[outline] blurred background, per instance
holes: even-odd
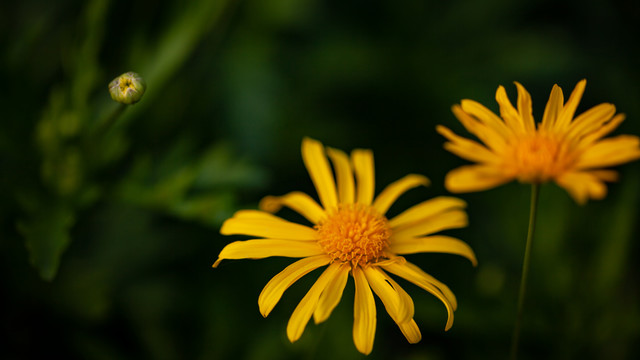
[[[55,356],[75,359],[361,359],[351,339],[353,315],[353,283],[350,279],[342,301],[326,323],[308,326],[299,342],[288,343],[285,328],[290,314],[320,272],[311,273],[288,290],[267,320],[260,315],[256,301],[264,284],[293,260],[281,258],[224,262],[218,269],[210,268],[224,245],[238,238],[218,235],[221,222],[239,208],[255,208],[262,197],[300,190],[316,196],[299,154],[302,137],[309,136],[339,149],[371,148],[376,158],[376,190],[409,173],[421,173],[433,180],[430,188],[411,190],[392,207],[391,215],[431,197],[447,194],[442,181],[447,171],[466,162],[443,150],[444,139],[433,130],[438,123],[466,135],[449,108],[464,98],[476,99],[496,112],[495,89],[502,83],[514,101],[516,80],[523,84],[533,96],[534,115],[539,121],[553,84],[558,83],[567,95],[581,78],[589,80],[578,113],[603,102],[613,102],[628,118],[615,133],[640,134],[640,50],[638,46],[640,3],[633,1],[427,1],[212,0],[177,1],[26,1],[0,3],[0,118],[0,286],[2,290],[0,358],[25,359]],[[563,190],[551,184],[543,186],[522,332],[521,359],[634,359],[640,357],[640,308],[638,251],[640,163],[620,166],[621,180],[610,185],[607,199],[577,206]],[[445,333],[446,310],[437,299],[413,285],[401,281],[416,303],[416,320],[424,334],[421,343],[410,346],[378,301],[378,325],[372,359],[506,359],[514,320],[529,206],[529,187],[514,183],[488,191],[461,195],[469,204],[470,227],[448,232],[472,245],[480,263],[475,269],[463,258],[442,254],[414,254],[408,259],[450,286],[460,302],[453,328]],[[100,127],[119,111],[106,90],[109,81],[127,71],[136,71],[147,80],[147,92],[139,103],[128,107],[111,127]]]

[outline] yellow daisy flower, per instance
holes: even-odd
[[[423,252],[451,253],[467,257],[475,266],[476,260],[473,250],[458,238],[432,234],[444,230],[465,227],[467,223],[466,204],[460,199],[449,197],[437,197],[414,206],[389,220],[384,215],[399,196],[411,188],[428,184],[428,179],[420,175],[411,174],[391,184],[374,199],[374,164],[372,151],[359,149],[352,152],[351,159],[342,151],[325,147],[318,141],[306,138],[302,142],[303,160],[317,191],[322,206],[305,193],[292,192],[280,197],[268,196],[261,201],[259,210],[240,210],[223,223],[221,234],[257,236],[261,238],[230,243],[220,253],[214,267],[224,259],[264,258],[274,256],[300,258],[270,280],[261,293],[258,300],[260,312],[266,318],[288,287],[303,276],[315,269],[327,266],[311,288],[295,309],[288,323],[287,334],[291,342],[298,341],[312,315],[316,324],[325,321],[340,301],[349,273],[353,277],[355,285],[353,340],[360,353],[369,354],[372,350],[376,325],[376,309],[373,292],[379,297],[387,311],[410,343],[421,341],[421,333],[414,319],[414,305],[412,299],[387,273],[394,274],[426,290],[443,302],[448,312],[446,331],[453,325],[453,313],[457,306],[455,295],[448,287],[399,255]],[[314,225],[310,226],[290,222],[271,214],[279,210],[284,205],[301,214]],[[332,161],[337,182],[330,167],[327,155]]]
[[[516,179],[524,183],[542,183],[552,180],[565,189],[578,203],[583,204],[590,198],[601,199],[606,195],[605,181],[615,181],[618,173],[603,168],[618,165],[640,158],[640,140],[637,136],[625,135],[602,139],[624,121],[624,114],[615,114],[616,110],[613,104],[604,103],[594,107],[574,118],[574,114],[580,101],[586,85],[586,79],[577,84],[565,105],[561,88],[554,84],[541,121],[536,128],[533,117],[531,97],[522,85],[516,82],[518,92],[517,109],[513,107],[503,86],[499,86],[496,95],[502,119],[481,104],[472,100],[465,100],[452,108],[454,114],[468,131],[478,137],[484,144],[458,136],[444,126],[437,126],[436,130],[450,141],[445,144],[446,149],[462,158],[478,163],[457,168],[447,174],[445,184],[448,190],[459,193],[486,190]]]

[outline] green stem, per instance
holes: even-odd
[[[102,119],[97,123],[93,133],[94,138],[99,138],[105,135],[128,106],[128,105],[120,103],[112,110],[112,112]]]
[[[510,359],[513,360],[517,359],[518,346],[521,324],[526,287],[528,275],[531,252],[531,246],[534,235],[538,200],[539,196],[539,184],[535,183],[532,186],[530,210],[529,222],[522,271],[517,308],[516,322],[514,327],[511,348]]]
[[[104,143],[106,135],[124,112],[128,105],[118,103],[117,106],[111,108],[108,113],[97,121],[92,128],[90,128],[82,139],[80,144],[86,160],[86,172],[90,173],[97,170],[102,165],[101,158],[101,147]]]

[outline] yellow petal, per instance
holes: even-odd
[[[266,215],[257,217],[259,212],[254,212],[255,216],[239,215],[237,214],[233,217],[225,221],[220,229],[220,233],[224,235],[241,235],[258,236],[268,238],[275,238],[293,240],[317,240],[317,234],[315,230],[307,226],[287,221],[267,213],[262,213]],[[250,214],[245,212],[244,214]]]
[[[457,300],[454,294],[449,287],[432,276],[423,271],[421,268],[412,263],[407,262],[405,258],[401,256],[397,256],[395,261],[378,262],[376,265],[386,269],[386,266],[393,264],[400,266],[404,266],[417,274],[428,282],[446,298],[452,306],[453,310],[457,310]]]
[[[271,279],[263,289],[259,296],[258,302],[260,311],[263,317],[267,317],[272,310],[279,301],[284,292],[288,288],[299,279],[308,273],[330,262],[330,258],[325,255],[320,255],[300,259],[287,267]]]
[[[224,247],[218,256],[218,258],[212,267],[217,267],[220,262],[225,259],[258,259],[275,256],[288,257],[305,257],[323,254],[325,253],[316,242],[306,241],[271,239],[251,239],[253,240],[239,241],[231,243]]]
[[[475,101],[466,99],[461,101],[461,109],[466,113],[476,118],[481,122],[493,130],[498,134],[508,138],[512,133],[512,132],[503,120],[483,105]]]
[[[532,102],[530,94],[527,91],[519,82],[514,82],[518,90],[518,96],[517,103],[519,116],[524,126],[526,132],[531,132],[535,130],[535,124],[534,119],[532,113]]]
[[[496,167],[484,165],[467,165],[452,170],[445,176],[445,185],[448,190],[454,193],[481,191],[493,188],[508,182],[515,178],[505,174]]]
[[[444,144],[444,148],[448,151],[458,156],[459,157],[473,162],[489,164],[500,162],[500,158],[493,153],[489,150],[478,144],[477,143],[478,147],[472,146],[471,144],[467,144],[467,146],[457,143],[448,142]]]
[[[465,99],[460,102],[460,105],[465,112],[481,121],[481,122],[494,129],[500,133],[510,133],[506,128],[504,121],[485,106],[474,100],[469,100]]]
[[[411,223],[393,230],[392,235],[392,241],[403,241],[423,235],[427,235],[445,230],[466,227],[468,223],[467,213],[463,210],[454,209],[449,211],[436,214],[419,222]]]
[[[556,123],[555,129],[561,131],[566,129],[569,127],[583,94],[586,86],[586,80],[582,79],[576,86],[572,92],[567,102],[563,107],[558,116]]]
[[[557,184],[562,187],[565,188],[578,204],[585,204],[589,198],[598,200],[603,199],[606,195],[607,190],[603,181],[594,175],[588,172],[572,172],[565,174],[556,180]]]
[[[517,110],[513,106],[510,101],[503,86],[499,86],[496,92],[496,100],[500,107],[500,112],[501,116],[504,120],[508,127],[512,129],[516,134],[520,134],[524,133],[524,125]]]
[[[589,173],[594,176],[600,180],[609,182],[613,182],[618,180],[618,174],[616,171],[610,170],[590,170]]]
[[[409,174],[401,179],[387,186],[378,196],[375,200],[372,205],[380,214],[384,215],[390,207],[397,199],[401,195],[410,189],[419,186],[429,186],[429,180],[425,176],[413,174]]]
[[[339,150],[331,148],[327,148],[327,153],[331,160],[334,166],[336,174],[338,187],[339,203],[350,204],[355,202],[355,187],[353,174],[347,154]]]
[[[341,266],[338,274],[333,282],[329,283],[325,290],[324,290],[320,296],[317,307],[313,315],[315,324],[318,324],[325,321],[330,315],[333,310],[338,304],[342,296],[348,277],[350,266],[346,263]]]
[[[244,219],[254,219],[275,220],[284,220],[279,217],[268,212],[263,211],[261,210],[245,209],[243,210],[238,210],[233,214],[233,218]]]
[[[390,220],[389,225],[392,229],[417,222],[421,220],[426,219],[438,213],[445,212],[452,209],[460,208],[465,208],[466,204],[464,201],[458,198],[452,197],[440,196],[423,202],[413,206]]]
[[[611,120],[615,113],[616,109],[614,105],[605,103],[596,106],[577,116],[570,126],[569,131],[567,136],[571,138],[578,137],[582,137],[595,131]]]
[[[625,114],[617,114],[608,122],[604,124],[599,128],[590,134],[586,136],[580,141],[579,145],[579,149],[586,149],[592,144],[608,134],[614,130],[623,122],[625,118]]]
[[[421,333],[414,319],[412,319],[404,323],[398,325],[403,334],[409,343],[413,344],[418,343],[421,339]]]
[[[363,272],[359,267],[354,267],[352,273],[354,278],[355,286],[354,313],[353,337],[354,343],[359,352],[368,355],[372,350],[375,336],[376,324],[376,310],[374,298],[371,290]]]
[[[333,263],[323,272],[295,309],[289,320],[287,327],[287,335],[290,341],[294,342],[298,340],[304,331],[307,324],[315,310],[318,303],[318,299],[329,283],[333,282],[338,274],[339,274],[341,265],[338,263]]]
[[[598,142],[587,148],[577,162],[576,168],[580,169],[584,169],[615,166],[638,159],[640,158],[640,137],[629,135],[621,135],[614,137],[605,139]]]
[[[302,145],[302,154],[304,163],[314,184],[321,202],[325,209],[328,210],[337,206],[337,196],[335,182],[327,158],[326,158],[323,145],[318,141],[308,138],[304,138]]]
[[[452,142],[445,143],[444,148],[460,157],[474,162],[487,163],[494,163],[500,160],[495,153],[484,146],[476,142],[457,135],[444,126],[438,125],[435,130]]]
[[[424,289],[439,299],[445,306],[447,310],[448,316],[447,322],[444,329],[447,330],[452,326],[454,318],[453,311],[454,313],[454,308],[451,303],[438,288],[433,285],[423,274],[417,272],[408,266],[409,262],[403,265],[395,263],[383,266],[384,269],[407,280]]]
[[[371,288],[381,300],[390,316],[398,325],[408,321],[413,318],[414,312],[414,305],[412,300],[406,292],[377,266],[369,266],[364,269],[365,276]]]
[[[404,257],[400,256],[396,256],[392,254],[388,254],[388,258],[384,259],[380,259],[375,262],[375,266],[380,266],[387,265],[391,263],[397,263],[402,264],[406,263],[406,259]]]
[[[541,129],[549,130],[554,128],[559,114],[562,108],[564,100],[563,93],[561,89],[558,85],[554,85],[550,94],[550,96],[545,108],[541,125]]]
[[[447,285],[438,280],[434,277],[425,272],[418,266],[410,262],[405,262],[404,265],[405,266],[434,286],[438,290],[442,293],[447,300],[451,303],[453,310],[457,310],[457,300],[454,294]]]
[[[409,294],[394,280],[387,274],[383,270],[379,268],[381,273],[383,274],[386,281],[388,283],[395,289],[398,295],[399,301],[400,307],[399,305],[398,318],[400,320],[404,319],[408,320],[413,318],[415,310],[413,301]],[[408,321],[402,321],[402,323],[406,323]]]
[[[370,205],[373,199],[375,188],[374,168],[373,153],[369,150],[357,149],[352,152],[352,155],[351,155],[357,181],[357,202],[366,205]]]
[[[282,196],[269,196],[265,197],[261,200],[259,205],[260,209],[269,212],[274,213],[280,210],[282,206],[286,206],[297,212],[309,220],[312,224],[317,224],[325,215],[324,211],[320,205],[307,194],[300,192],[291,192]]]
[[[475,267],[478,264],[474,253],[470,246],[458,239],[447,236],[437,235],[431,236],[410,239],[406,239],[402,241],[395,241],[392,236],[389,249],[394,253],[402,255],[407,254],[427,252],[446,253],[458,255],[462,256],[470,260]]]
[[[513,132],[508,128],[504,122],[500,121],[498,126],[492,126],[486,123],[478,121],[472,116],[463,110],[462,106],[454,105],[451,110],[461,123],[468,131],[476,136],[491,149],[496,152],[498,152],[504,149],[506,143],[506,139],[513,135]]]

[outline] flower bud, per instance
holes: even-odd
[[[139,101],[142,97],[146,88],[146,84],[143,78],[135,72],[127,72],[114,79],[109,85],[109,91],[112,99],[117,102],[124,104],[133,104]]]

